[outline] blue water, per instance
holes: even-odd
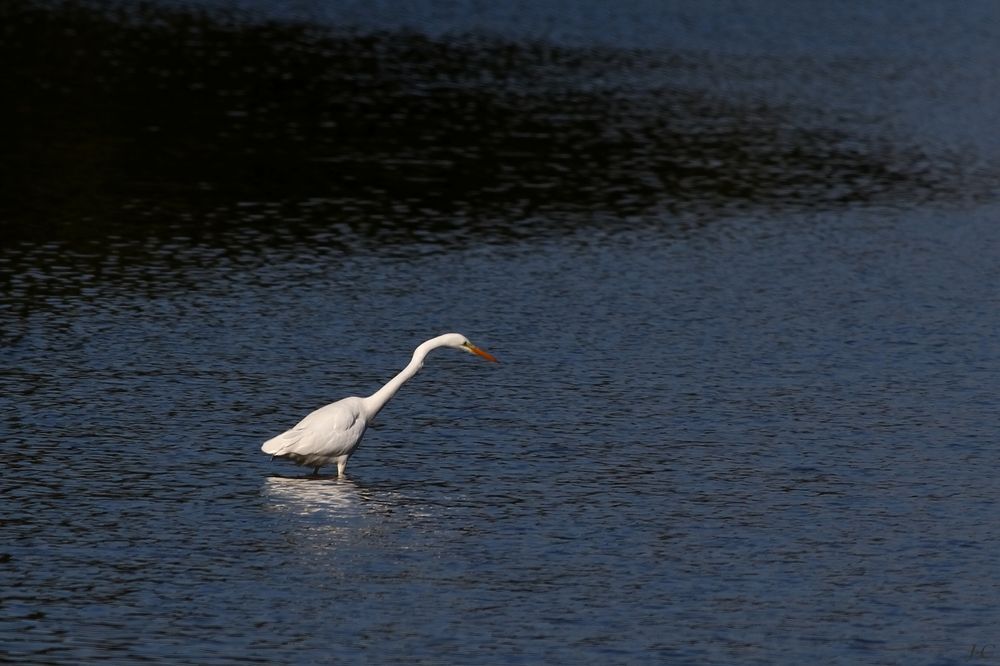
[[[438,154],[421,154],[444,129],[428,117],[415,124],[383,120],[392,136],[314,148],[351,165],[281,156],[254,199],[230,175],[265,162],[189,165],[213,196],[189,195],[170,164],[125,161],[121,152],[75,153],[100,179],[66,165],[74,179],[55,203],[7,192],[6,223],[14,233],[0,247],[3,472],[0,478],[0,658],[13,663],[436,663],[988,664],[1000,630],[996,452],[1000,380],[1000,249],[992,109],[978,104],[992,83],[998,11],[979,3],[942,18],[930,3],[821,11],[829,38],[782,42],[792,21],[750,21],[730,3],[674,5],[701,26],[688,44],[671,47],[650,19],[638,55],[623,45],[625,30],[589,42],[596,16],[617,27],[646,5],[589,3],[541,66],[526,35],[472,6],[410,2],[404,26],[346,3],[362,36],[383,20],[385,68],[404,92],[361,87],[357,104],[419,116],[418,90],[449,80],[451,60],[431,58],[416,70],[394,48],[425,49],[410,30],[450,45],[449,31],[483,24],[501,37],[465,38],[463,57],[513,53],[503,90],[455,74],[473,93],[435,92],[487,116],[454,108]],[[373,391],[405,365],[416,344],[445,331],[459,331],[500,358],[499,365],[440,349],[381,413],[341,479],[266,458],[259,444],[326,402]],[[878,19],[898,27],[874,55],[860,26]],[[229,129],[267,153],[274,145],[261,127]],[[282,116],[281,134],[310,116],[298,109]],[[338,23],[319,6],[301,5],[312,20]],[[328,123],[361,122],[330,104]],[[110,124],[93,135],[123,151]],[[37,178],[56,180],[43,150]],[[545,32],[530,12],[517,24]],[[500,132],[532,126],[534,139]],[[689,61],[692,48],[707,49],[703,63]],[[535,75],[551,89],[527,92]],[[567,12],[555,1],[532,11]],[[372,75],[358,63],[350,82]],[[932,41],[918,58],[916,38]]]

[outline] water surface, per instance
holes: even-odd
[[[0,654],[15,663],[691,663],[966,663],[1000,628],[994,443],[1000,390],[1000,257],[991,112],[975,105],[993,75],[969,54],[989,51],[997,16],[978,4],[953,18],[982,26],[972,34],[936,27],[926,6],[892,16],[903,35],[932,39],[938,58],[916,57],[905,38],[845,43],[837,35],[884,14],[840,13],[827,40],[784,42],[794,21],[746,22],[737,14],[679,7],[726,38],[692,27],[688,42],[669,46],[676,27],[650,28],[633,48],[579,29],[569,37],[512,31],[509,21],[459,13],[445,29],[428,18],[368,25],[378,13],[292,24],[161,8],[125,21],[80,5],[17,4],[22,27],[3,41],[22,56],[10,70],[32,82],[5,119],[31,131],[8,135],[0,271],[3,538],[0,542]],[[421,340],[457,329],[502,359],[498,366],[440,349],[386,407],[341,480],[266,459],[259,444],[327,401],[373,391],[402,367]],[[56,64],[26,56],[55,32],[91,56]],[[586,10],[620,26],[623,14],[600,2]],[[947,99],[925,92],[946,85]]]

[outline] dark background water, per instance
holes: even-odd
[[[4,468],[0,483],[0,658],[14,663],[149,662],[174,663],[802,663],[989,663],[1000,631],[996,454],[1000,351],[997,176],[1000,12],[993,3],[745,3],[551,2],[483,5],[474,2],[111,4],[10,0],[0,8],[0,397]],[[440,350],[386,408],[342,479],[316,478],[259,454],[259,444],[327,401],[377,389],[424,338],[457,329],[502,358],[499,367]]]

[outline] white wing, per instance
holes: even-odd
[[[265,442],[261,447],[263,452],[275,456],[286,456],[299,463],[307,465],[326,464],[334,459],[344,455],[349,455],[356,449],[367,426],[362,407],[360,398],[352,397],[329,404],[309,414],[291,429]]]

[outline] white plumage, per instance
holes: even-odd
[[[495,357],[474,345],[462,334],[450,333],[428,340],[416,348],[410,362],[402,371],[375,393],[367,397],[348,397],[320,408],[309,414],[291,429],[265,442],[262,446],[262,451],[275,457],[287,458],[300,465],[312,467],[317,475],[321,467],[336,462],[338,469],[338,476],[343,476],[349,458],[357,448],[369,423],[401,386],[422,368],[424,358],[431,350],[445,346],[461,349],[495,362]]]

